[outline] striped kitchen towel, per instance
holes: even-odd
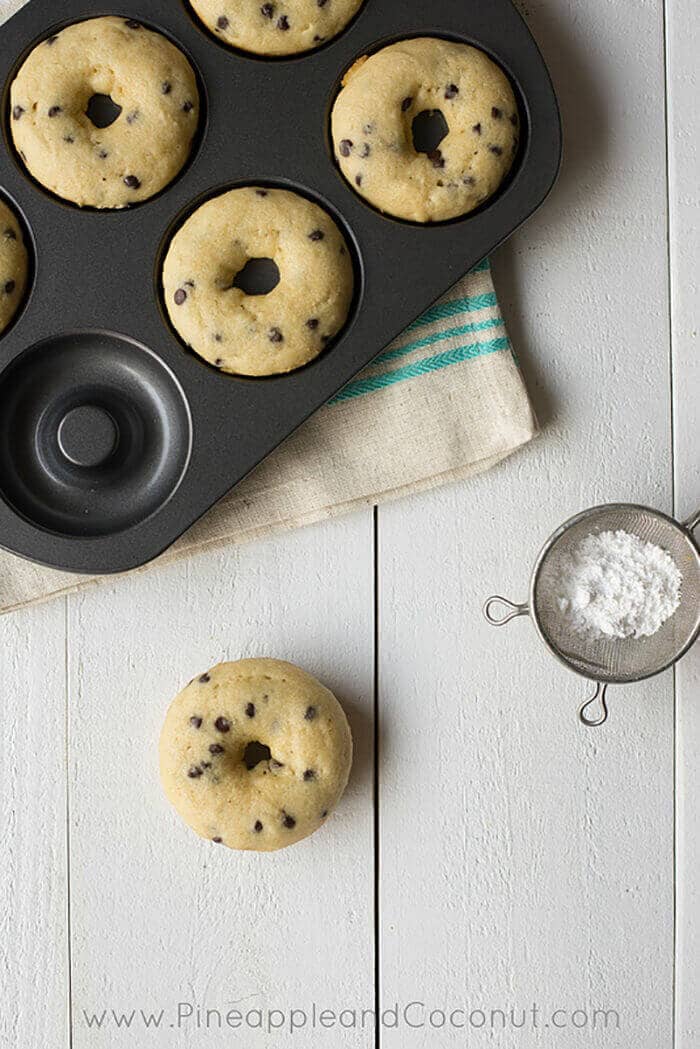
[[[359,507],[467,477],[494,465],[533,437],[537,424],[510,345],[494,291],[489,264],[485,260],[411,326],[198,523],[159,561],[168,561],[215,543],[242,541],[319,520]],[[0,553],[0,610],[6,610],[83,585],[87,579],[30,564],[8,554]]]

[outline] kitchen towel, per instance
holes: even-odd
[[[213,544],[242,541],[327,518],[356,508],[467,477],[494,465],[532,438],[538,428],[521,375],[515,360],[494,290],[488,261],[484,261],[423,315],[194,526],[155,563],[167,562]],[[90,579],[36,565],[0,551],[0,611],[6,611],[86,584]],[[23,5],[17,0],[0,0],[0,22]]]

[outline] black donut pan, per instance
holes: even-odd
[[[200,25],[183,0],[118,0],[111,8],[81,0],[62,0],[59,20],[54,0],[32,0],[0,29],[0,83],[4,86],[0,192],[22,217],[35,260],[30,293],[16,321],[0,340],[0,544],[7,550],[43,564],[82,573],[111,573],[142,565],[163,551],[459,278],[520,225],[543,202],[555,180],[560,161],[561,135],[558,107],[545,64],[524,22],[508,0],[368,0],[348,29],[317,51],[285,59],[264,59],[223,47]],[[305,193],[327,208],[342,225],[355,255],[357,290],[353,312],[344,331],[315,362],[288,376],[248,380],[219,373],[185,348],[167,323],[159,286],[160,260],[175,223],[198,201],[231,185],[275,183]],[[110,13],[134,19],[166,34],[188,54],[200,76],[204,103],[200,138],[191,161],[179,178],[156,198],[128,210],[104,212],[78,209],[49,195],[29,177],[14,152],[8,130],[9,86],[22,59],[35,43],[73,21]],[[329,138],[329,113],[343,73],[356,58],[391,41],[413,35],[442,35],[474,44],[492,55],[510,76],[519,98],[522,126],[520,152],[510,179],[493,199],[469,217],[421,227],[380,215],[353,192],[335,165]]]

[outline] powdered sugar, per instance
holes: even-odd
[[[593,638],[640,638],[653,635],[676,610],[680,602],[681,573],[669,554],[659,546],[642,540],[638,536],[619,530],[587,535],[564,560],[557,589],[557,598],[560,609],[569,619],[572,627],[577,633]]]

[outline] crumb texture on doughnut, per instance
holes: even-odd
[[[191,0],[192,8],[209,30],[228,45],[262,55],[274,56],[294,54],[316,48],[342,31],[363,4],[364,0],[273,0],[267,3],[260,0]]]
[[[313,360],[345,324],[353,295],[353,268],[349,249],[337,225],[323,208],[291,191],[249,186],[229,191],[203,204],[186,220],[169,245],[163,268],[163,288],[167,310],[174,327],[188,346],[220,370],[248,376],[262,376],[288,372]],[[266,294],[249,294],[233,283],[249,262],[259,259],[273,260],[279,272],[279,283]]]
[[[0,200],[0,335],[9,326],[23,300],[26,289],[28,274],[28,254],[21,227],[14,213],[7,204]]]
[[[160,740],[160,774],[165,794],[183,820],[202,838],[240,850],[273,851],[298,842],[321,827],[340,800],[347,784],[352,758],[352,739],[345,714],[333,694],[312,676],[291,663],[261,658],[222,663],[195,678],[173,701],[167,713]]]
[[[400,41],[356,62],[347,72],[332,111],[332,135],[336,157],[343,174],[355,191],[380,210],[399,218],[423,223],[447,220],[470,212],[494,194],[511,168],[519,143],[519,114],[513,90],[504,72],[482,51],[465,44],[427,37]],[[414,122],[420,114],[430,114],[441,113],[449,131],[438,145],[428,152],[418,152],[414,145]]]
[[[133,20],[110,16],[74,23],[38,44],[23,63],[11,87],[10,125],[13,141],[27,169],[43,186],[60,197],[81,206],[118,209],[152,197],[172,181],[187,161],[198,126],[200,105],[195,73],[187,59],[170,41]],[[121,109],[113,123],[100,128],[88,117],[88,108],[95,96],[105,96]]]

